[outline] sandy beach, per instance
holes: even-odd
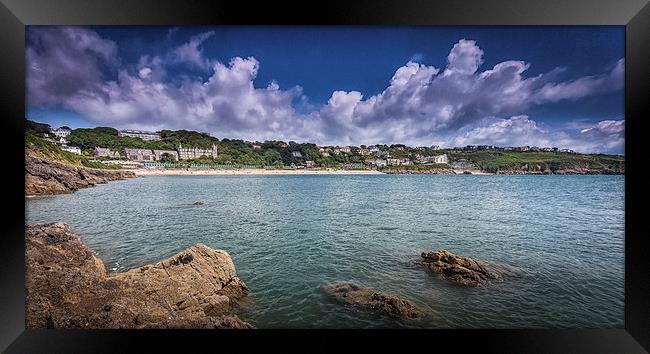
[[[192,169],[188,170],[172,169],[137,169],[132,171],[138,176],[172,175],[291,175],[298,174],[302,175],[323,174],[335,174],[339,175],[344,174],[381,174],[383,173],[373,170],[347,170],[325,169],[296,169],[292,170],[286,169]]]

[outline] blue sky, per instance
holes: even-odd
[[[624,27],[274,27],[138,27],[102,26],[98,27],[30,27],[27,32],[28,117],[57,126],[86,127],[106,125],[121,128],[154,129],[191,129],[209,132],[215,136],[251,140],[278,139],[315,142],[321,144],[352,144],[397,143],[452,146],[473,143],[551,145],[589,152],[623,153],[624,135]]]

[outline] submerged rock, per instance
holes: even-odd
[[[408,301],[395,295],[389,294],[372,289],[361,287],[353,283],[345,282],[335,282],[335,283],[325,286],[324,290],[335,299],[340,302],[366,309],[372,311],[402,318],[418,318],[424,315],[415,305]]]
[[[107,273],[105,266],[68,226],[62,223],[27,226],[26,234],[26,328],[252,328],[252,326],[238,318],[234,311],[238,300],[245,298],[249,290],[237,276],[232,260],[226,251],[212,249],[202,244],[197,244],[165,260],[121,273]]]
[[[462,257],[445,250],[438,250],[430,252],[423,252],[421,255],[421,264],[444,279],[455,282],[462,285],[475,286],[486,282],[491,279],[501,278],[502,272],[495,267],[471,258]]]
[[[82,188],[86,188],[116,180],[137,177],[133,171],[113,170],[105,170],[82,167],[71,166],[38,158],[30,155],[25,155],[25,189],[26,195],[46,195],[70,193]]]
[[[194,200],[193,205],[204,205],[205,203],[205,202],[198,200],[196,201],[195,202]]]

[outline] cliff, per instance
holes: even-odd
[[[246,297],[249,288],[237,277],[232,259],[225,251],[212,249],[200,243],[160,262],[121,273],[107,273],[105,266],[71,229],[68,225],[60,223],[27,226],[26,232],[26,328],[253,328],[250,324],[243,321],[234,313],[240,300]]]
[[[57,162],[50,161],[26,154],[25,159],[25,191],[27,195],[45,195],[71,193],[79,189],[93,186],[111,181],[137,177],[132,171],[112,170],[105,170],[82,167],[72,166]]]

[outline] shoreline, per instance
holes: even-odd
[[[375,175],[384,173],[373,170],[346,170],[324,169],[297,169],[293,170],[279,169],[220,169],[198,170],[182,170],[176,169],[172,170],[156,169],[138,169],[132,170],[136,176],[141,176],[190,175],[366,175],[370,174]]]

